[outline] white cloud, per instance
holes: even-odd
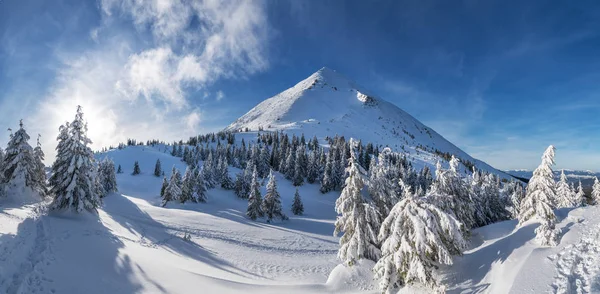
[[[216,99],[217,101],[221,101],[225,96],[224,92],[220,90],[219,90],[216,95]]]
[[[77,54],[55,51],[60,65],[55,83],[47,90],[48,95],[40,101],[31,123],[31,132],[41,132],[44,136],[42,141],[49,162],[53,161],[55,140],[59,125],[73,119],[76,105],[84,106],[84,117],[89,123],[89,134],[95,149],[119,143],[130,137],[142,140],[150,139],[179,140],[206,130],[201,127],[203,110],[189,99],[189,91],[193,90],[201,95],[210,91],[205,87],[218,80],[225,78],[243,78],[268,67],[266,47],[269,31],[265,9],[261,1],[179,1],[155,0],[149,1],[127,0],[100,0],[103,20],[101,26],[90,30],[89,35],[94,42],[94,47]],[[124,21],[131,20],[135,29],[133,34],[123,26]],[[218,91],[215,96],[221,100],[225,93]]]
[[[144,2],[132,0],[121,1],[111,0],[102,0],[101,5],[106,17],[110,18],[124,14],[131,17],[138,31],[143,32],[149,30],[154,37],[155,47],[146,49],[130,57],[125,66],[125,73],[118,83],[121,92],[131,99],[142,97],[149,99],[159,98],[161,101],[179,108],[186,106],[185,91],[181,89],[187,86],[202,87],[221,78],[231,78],[242,77],[265,69],[268,65],[266,57],[266,47],[269,30],[263,4],[259,1],[175,1],[157,0]]]

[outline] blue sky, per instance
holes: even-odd
[[[95,146],[106,146],[130,137],[172,140],[203,132],[219,130],[261,101],[295,84],[323,66],[337,70],[383,98],[396,104],[472,155],[502,169],[535,168],[544,149],[550,144],[557,146],[557,168],[599,170],[600,89],[600,6],[593,1],[279,1],[146,1],[145,7],[132,0],[71,1],[0,0],[0,90],[0,126],[14,127],[22,117],[31,133],[41,133],[46,152],[52,157],[57,129],[62,122],[72,119],[75,105],[83,104]]]

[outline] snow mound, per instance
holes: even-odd
[[[373,268],[376,263],[370,260],[361,259],[354,265],[350,267],[343,264],[339,265],[333,269],[328,278],[326,284],[329,289],[334,292],[342,292],[362,290],[373,290],[378,288],[376,282],[373,278]]]

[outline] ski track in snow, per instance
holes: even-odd
[[[597,224],[588,232],[582,237],[578,243],[569,245],[556,255],[551,258],[556,261],[556,266],[558,274],[553,285],[554,293],[560,294],[573,293],[583,294],[584,293],[600,293],[600,224]]]
[[[55,293],[54,288],[46,289],[44,284],[53,282],[45,277],[44,266],[49,264],[52,260],[50,246],[50,242],[43,219],[39,217],[39,214],[32,212],[27,218],[21,219],[18,230],[18,234],[11,236],[6,235],[2,236],[4,239],[11,238],[13,240],[7,240],[2,242],[0,252],[0,262],[2,265],[0,272],[0,289],[4,293],[10,294],[41,293]],[[10,218],[15,219],[11,214]]]

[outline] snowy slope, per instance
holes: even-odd
[[[225,130],[236,131],[248,129],[255,131],[262,127],[265,131],[282,130],[297,134],[304,133],[307,138],[317,136],[319,140],[337,135],[356,138],[363,141],[390,147],[395,151],[404,151],[417,167],[425,165],[433,167],[439,158],[434,151],[446,152],[473,163],[479,169],[496,173],[504,177],[510,176],[491,167],[487,164],[473,158],[437,133],[398,107],[378,97],[331,69],[323,68],[303,81],[275,96],[265,100],[228,126]]]
[[[49,212],[48,216],[39,210],[44,204],[24,206],[2,202],[0,208],[0,293],[199,293],[199,288],[204,293],[327,293],[356,292],[370,287],[367,282],[360,286],[335,278],[328,281],[329,274],[338,264],[337,258],[338,238],[332,235],[335,216],[334,203],[338,193],[320,194],[318,185],[305,185],[299,189],[306,210],[303,216],[292,216],[290,209],[295,189],[290,182],[277,175],[283,206],[291,220],[267,224],[264,219],[253,222],[245,217],[247,201],[237,198],[232,191],[213,189],[208,192],[208,202],[201,204],[185,203],[169,203],[166,208],[160,207],[159,193],[162,179],[152,176],[156,159],[160,159],[168,177],[173,166],[183,171],[186,165],[178,158],[170,156],[163,147],[134,146],[95,155],[99,158],[109,157],[122,167],[124,173],[117,175],[119,192],[106,197],[98,215]],[[139,161],[142,171],[141,175],[131,176],[134,161]],[[191,241],[185,241],[182,237],[186,233],[191,234]]]
[[[277,175],[283,206],[290,217],[289,221],[267,224],[264,220],[250,221],[245,216],[247,201],[239,199],[230,191],[216,189],[208,191],[208,202],[204,204],[186,204],[170,203],[166,208],[160,207],[158,197],[161,179],[152,176],[155,160],[160,159],[167,176],[172,166],[182,170],[186,167],[178,158],[170,156],[164,147],[133,146],[100,154],[96,158],[111,157],[125,172],[117,175],[120,192],[107,196],[98,215],[44,212],[44,203],[0,202],[0,293],[304,293],[377,293],[371,270],[373,262],[362,261],[354,268],[342,267],[337,259],[338,239],[332,235],[335,218],[334,203],[338,193],[320,194],[317,185],[305,185],[300,188],[306,214],[300,217],[289,214],[294,189],[290,182]],[[441,273],[450,293],[578,293],[600,293],[600,206],[556,211],[560,221],[556,226],[562,230],[560,244],[553,248],[540,248],[534,241],[536,223],[527,223],[518,229],[514,220],[494,224],[474,230],[470,249],[461,257],[457,257],[453,266],[441,268]],[[400,293],[430,293],[424,288],[406,287]],[[139,161],[143,174],[136,176],[130,175],[134,161]],[[186,232],[192,236],[190,242],[181,238]]]

